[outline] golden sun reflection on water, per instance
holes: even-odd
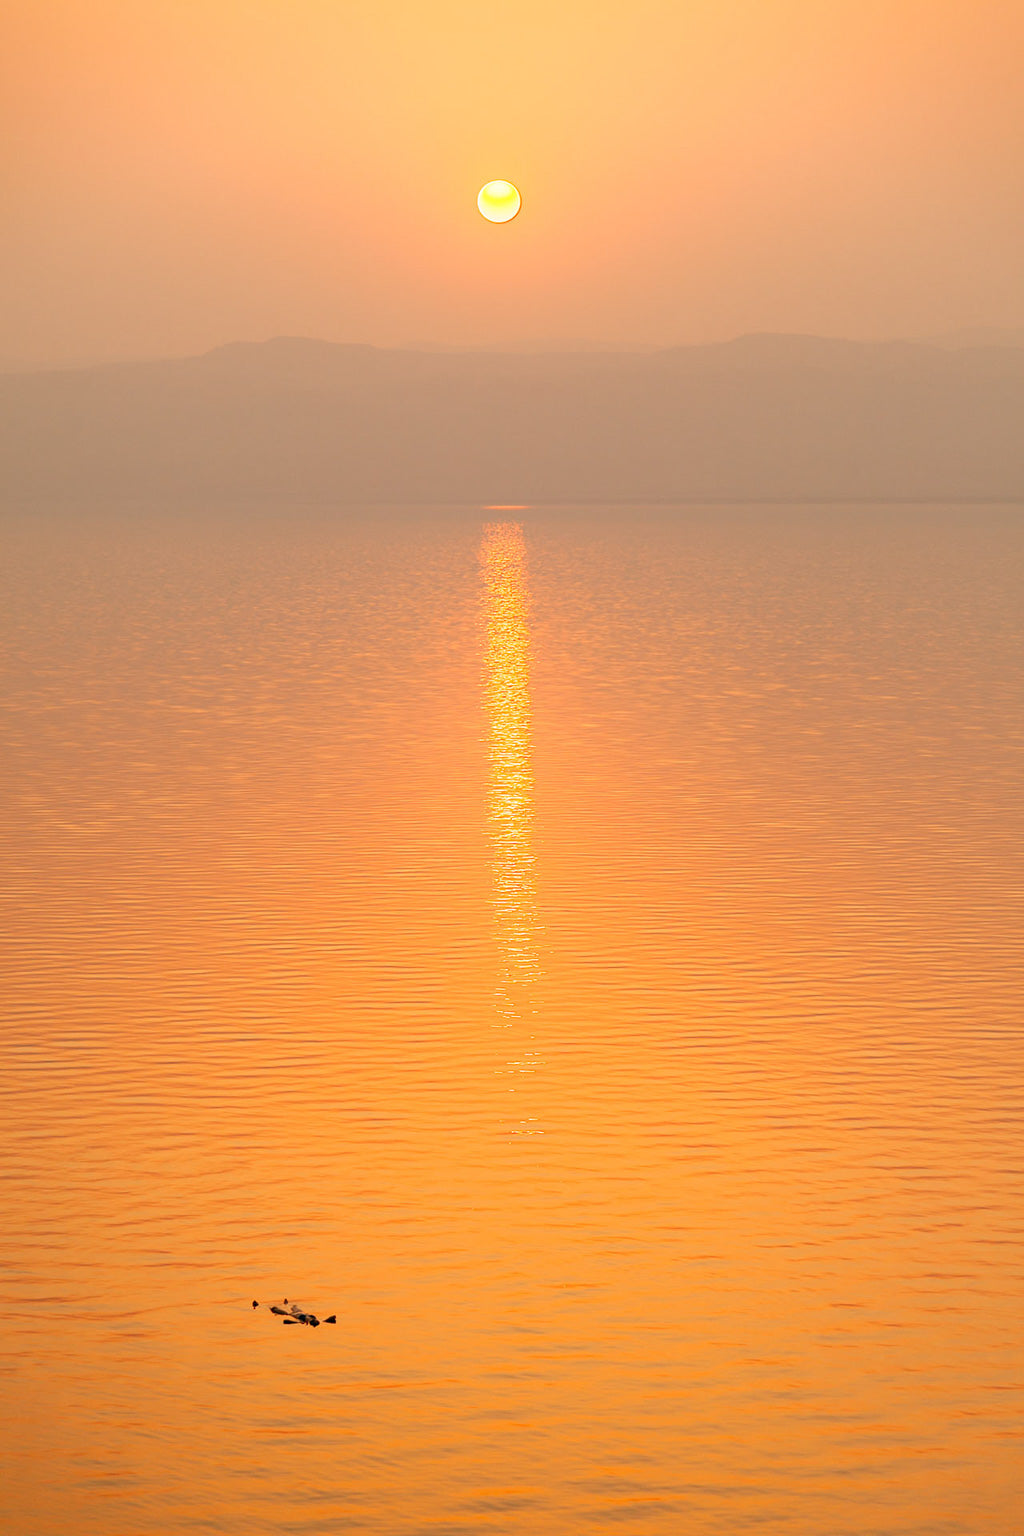
[[[1007,508],[477,508],[322,511],[174,506],[10,513],[0,631],[13,663],[0,736],[15,814],[7,818],[0,1098],[0,1529],[4,1536],[380,1536],[611,1536],[1021,1536],[1024,990],[1020,987],[1024,830],[1023,520]],[[340,1318],[336,1330],[280,1327],[265,1303],[285,1295]]]
[[[510,521],[486,525],[481,549],[486,629],[484,656],[484,702],[489,749],[488,826],[492,855],[495,932],[501,960],[495,999],[499,1013],[509,1021],[534,1010],[533,989],[540,973],[537,945],[539,931],[532,836],[534,812],[529,637],[529,602],[526,546],[521,526]]]

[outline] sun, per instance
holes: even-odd
[[[505,223],[515,217],[521,206],[521,197],[517,188],[510,182],[498,179],[490,181],[480,189],[477,200],[477,205],[484,218],[493,223]]]

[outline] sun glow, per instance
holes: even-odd
[[[477,200],[478,209],[485,219],[494,223],[505,223],[514,218],[521,208],[521,196],[517,188],[510,182],[500,179],[489,181],[480,189]]]

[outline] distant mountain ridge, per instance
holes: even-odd
[[[1024,348],[903,342],[873,343],[766,334],[655,352],[439,352],[387,349],[282,337],[259,343],[237,342],[196,357],[0,376],[0,490],[8,499],[210,497],[351,502],[485,502],[697,500],[1024,500]]]

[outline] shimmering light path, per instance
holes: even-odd
[[[526,548],[521,525],[508,522],[487,525],[481,551],[485,590],[486,632],[484,695],[488,731],[490,771],[488,805],[493,858],[494,902],[497,932],[504,968],[498,994],[499,1010],[510,1016],[529,1004],[530,985],[538,980],[538,921],[532,838],[534,820],[530,683],[529,603]]]

